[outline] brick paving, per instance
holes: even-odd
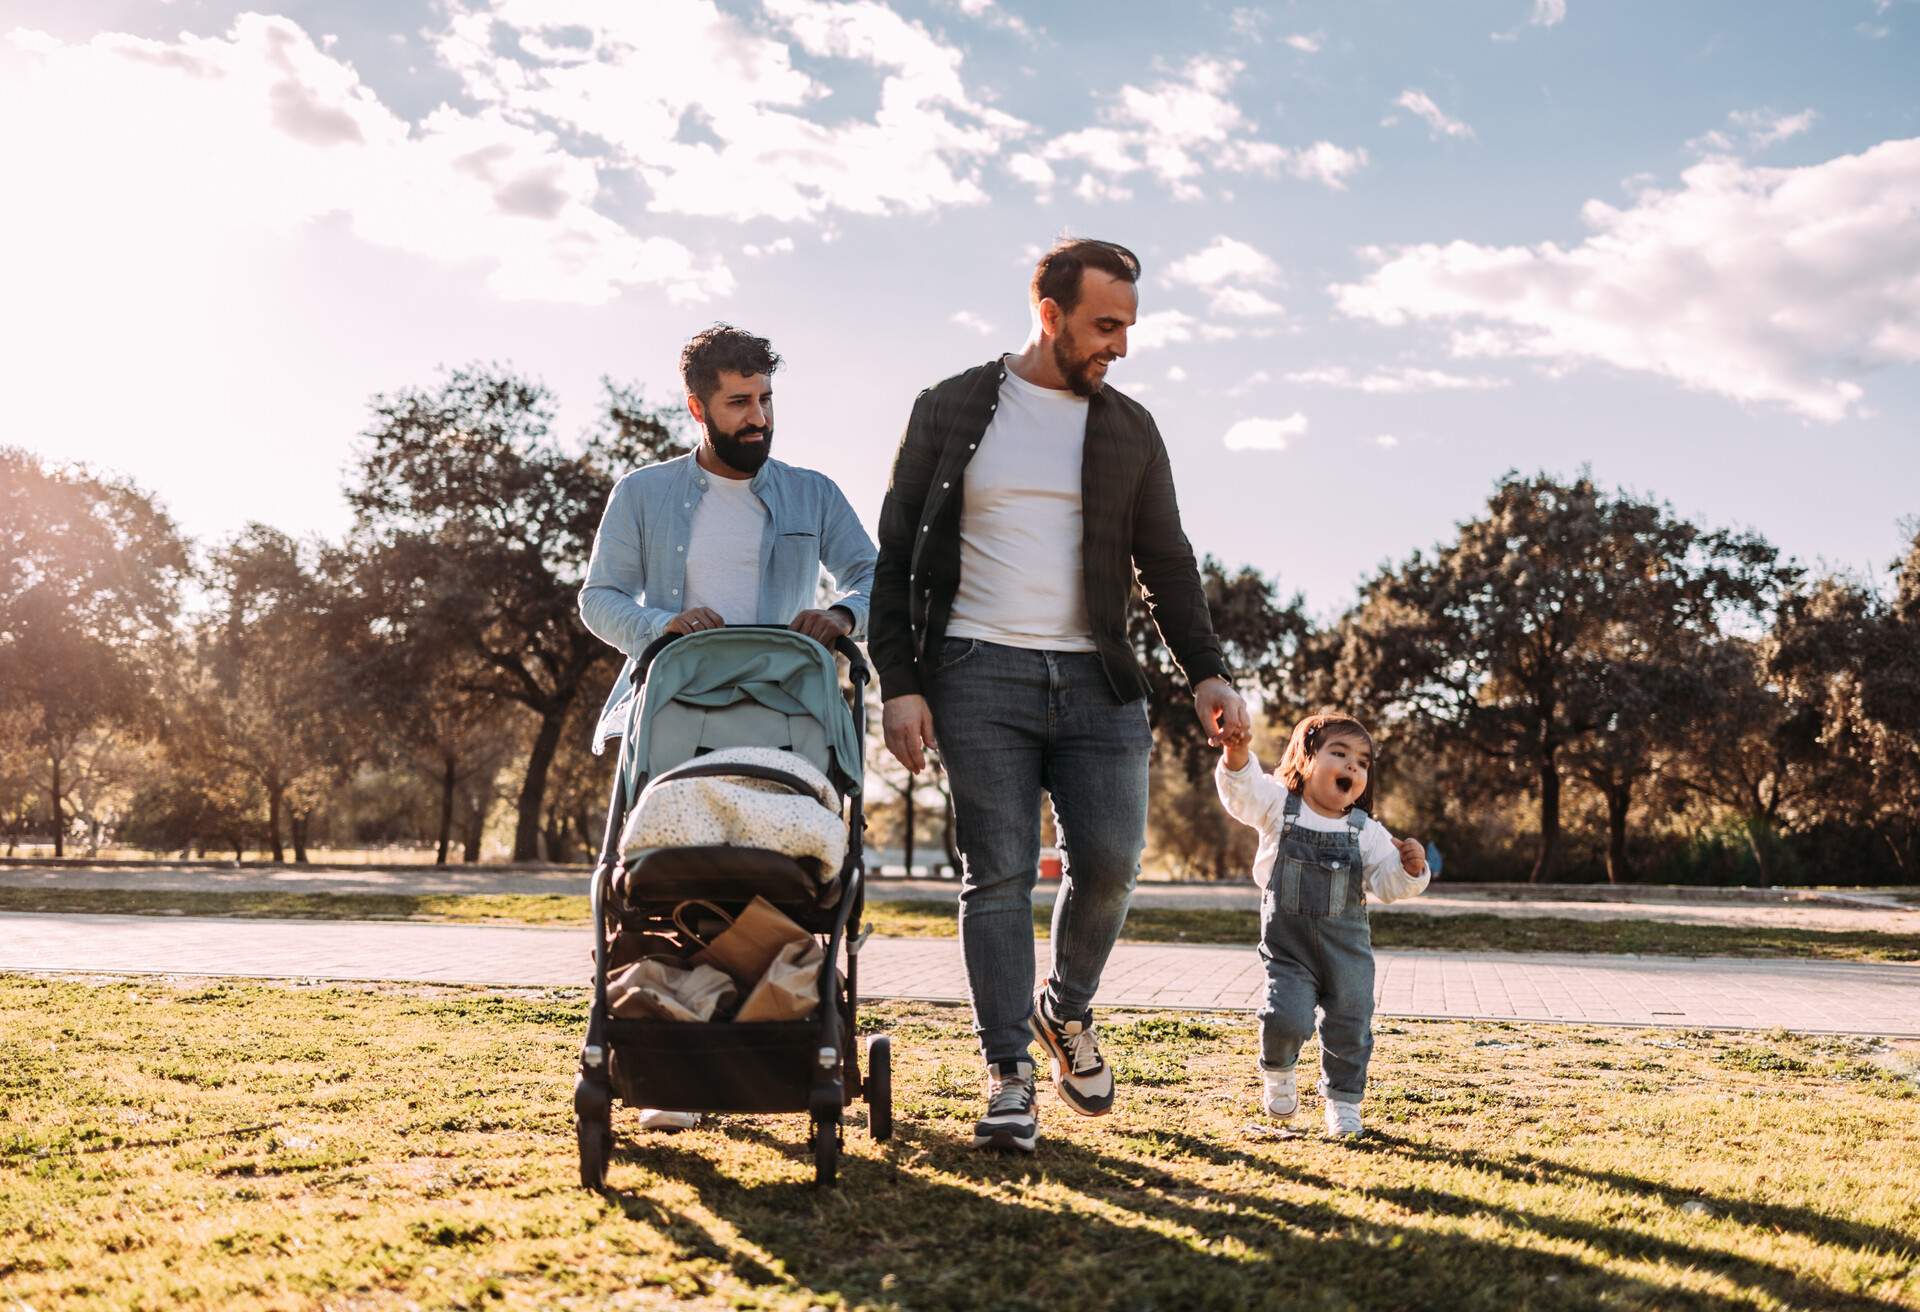
[[[1473,1018],[1695,1028],[1766,1029],[1920,1037],[1920,966],[1809,961],[1388,951],[1378,953],[1377,1004],[1382,1017]],[[48,914],[0,914],[0,971],[75,972],[562,986],[586,981],[588,936],[578,928]],[[1258,1007],[1265,977],[1251,947],[1122,944],[1114,949],[1098,1000],[1102,1006],[1248,1011]],[[956,941],[874,938],[862,951],[862,995],[957,1002],[965,999],[964,973]]]

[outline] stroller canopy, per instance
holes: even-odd
[[[833,654],[815,640],[783,628],[740,627],[708,630],[683,637],[660,649],[649,668],[628,728],[622,762],[628,802],[632,803],[642,782],[706,752],[730,747],[763,746],[790,750],[813,762],[844,795],[862,787],[862,756],[849,707],[843,697]]]

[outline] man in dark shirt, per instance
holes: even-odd
[[[1126,914],[1145,840],[1150,737],[1145,680],[1126,638],[1126,612],[1136,572],[1157,624],[1194,690],[1195,710],[1213,742],[1247,732],[1247,710],[1228,679],[1191,548],[1182,530],[1166,448],[1149,412],[1104,383],[1137,315],[1138,257],[1111,243],[1070,238],[1040,258],[1030,287],[1035,326],[1025,348],[937,384],[919,396],[898,451],[881,518],[870,627],[889,750],[917,774],[936,738],[951,782],[964,867],[959,930],[988,1078],[988,1109],[974,1130],[975,1147],[1036,1148],[1032,1040],[1048,1050],[1056,1093],[1080,1114],[1105,1115],[1113,1104],[1113,1079],[1095,1040],[1090,1002]],[[1038,871],[1041,792],[1049,793],[1066,866],[1053,918],[1050,977],[1035,991],[1031,898]]]

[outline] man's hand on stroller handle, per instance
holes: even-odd
[[[852,615],[843,608],[836,607],[827,609],[803,610],[796,615],[788,627],[792,630],[812,638],[831,649],[836,639],[852,633],[853,623]]]
[[[724,627],[726,621],[718,612],[706,607],[695,607],[681,613],[668,622],[665,628],[668,633],[685,634],[703,630]]]
[[[915,776],[926,766],[925,751],[936,747],[932,714],[925,698],[918,694],[905,694],[886,700],[883,705],[883,732],[886,745],[895,758]]]

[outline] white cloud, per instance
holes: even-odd
[[[1221,284],[1250,282],[1265,285],[1279,280],[1279,267],[1272,259],[1251,245],[1222,235],[1202,249],[1175,261],[1168,269],[1168,277],[1176,283],[1208,289],[1218,288]]]
[[[1325,141],[1298,150],[1258,138],[1258,125],[1241,111],[1229,93],[1246,66],[1237,61],[1202,57],[1191,60],[1175,79],[1166,79],[1145,88],[1125,83],[1102,108],[1100,125],[1056,136],[1042,151],[1048,159],[1077,161],[1094,171],[1114,176],[1147,173],[1162,183],[1177,200],[1197,200],[1206,194],[1199,184],[1209,173],[1255,173],[1271,177],[1281,172],[1341,189],[1347,176],[1367,162],[1365,150],[1348,151]]]
[[[1013,154],[1007,161],[1008,171],[1019,180],[1027,183],[1038,190],[1044,191],[1052,187],[1056,180],[1055,170],[1044,160],[1028,151]]]
[[[1345,366],[1324,366],[1286,373],[1284,377],[1289,383],[1323,386],[1372,394],[1390,395],[1437,391],[1493,390],[1507,386],[1507,380],[1495,377],[1464,375],[1423,368],[1378,368],[1358,374]]]
[[[1284,39],[1285,44],[1297,51],[1308,54],[1317,54],[1323,48],[1324,34],[1317,31],[1310,34],[1291,34]]]
[[[763,244],[746,244],[742,246],[743,253],[756,258],[769,255],[791,253],[797,248],[793,237],[783,236]]]
[[[1791,115],[1780,114],[1768,109],[1732,111],[1727,120],[1730,130],[1712,129],[1685,142],[1688,148],[1703,154],[1729,154],[1738,151],[1737,134],[1743,138],[1746,148],[1757,152],[1806,132],[1818,118],[1817,111],[1810,108]]]
[[[1226,396],[1235,397],[1245,395],[1272,381],[1272,374],[1263,368],[1254,370],[1227,389]]]
[[[1526,21],[1526,26],[1551,28],[1563,22],[1567,15],[1567,0],[1533,0],[1532,8]],[[1511,42],[1517,40],[1523,28],[1494,32],[1491,37],[1497,42]]]
[[[1445,114],[1423,90],[1410,88],[1403,91],[1393,103],[1397,107],[1407,110],[1426,122],[1434,138],[1472,138],[1476,135],[1470,126]]]
[[[1131,200],[1133,196],[1132,189],[1122,184],[1109,181],[1091,173],[1083,175],[1072,191],[1075,196],[1088,204],[1121,203]]]
[[[1299,179],[1319,182],[1333,190],[1345,190],[1347,179],[1368,163],[1369,155],[1363,146],[1349,150],[1321,140],[1306,148],[1288,152],[1283,164],[1288,172]]]
[[[1127,334],[1130,351],[1152,350],[1170,344],[1194,340],[1197,324],[1195,318],[1186,312],[1175,309],[1152,312],[1139,317]]]
[[[1011,14],[991,0],[953,0],[956,7],[968,17],[1012,32],[1024,38],[1032,38],[1034,34],[1027,22],[1019,16]]]
[[[1285,314],[1284,306],[1255,289],[1240,287],[1222,287],[1215,292],[1210,302],[1210,308],[1214,314],[1244,318],[1278,317]]]
[[[991,336],[995,330],[994,325],[987,319],[970,311],[962,310],[953,313],[950,317],[950,322],[972,330],[983,336]]]
[[[873,0],[763,0],[766,26],[736,20],[711,0],[649,0],[646,5],[612,6],[593,0],[452,0],[448,30],[435,43],[441,58],[461,75],[466,93],[510,118],[599,142],[614,163],[644,179],[655,211],[708,217],[802,221],[839,211],[868,215],[915,213],[984,202],[982,164],[1028,131],[1026,124],[974,98],[961,77],[962,52]],[[795,66],[796,53],[817,60],[852,62],[880,76],[878,107],[867,114],[839,114],[831,87]]]
[[[1291,438],[1303,435],[1308,428],[1308,418],[1302,413],[1297,412],[1283,419],[1253,418],[1239,420],[1228,429],[1222,441],[1228,450],[1284,451]]]
[[[1884,142],[1864,152],[1797,168],[1760,167],[1719,156],[1689,167],[1673,190],[1644,190],[1627,209],[1589,200],[1582,213],[1592,233],[1581,244],[1490,247],[1464,241],[1363,252],[1379,265],[1367,278],[1330,289],[1344,313],[1392,325],[1420,319],[1450,326],[1458,357],[1533,359],[1559,369],[1595,362],[1653,375],[1743,402],[1779,405],[1810,419],[1833,422],[1856,410],[1864,394],[1858,379],[1877,366],[1920,363],[1920,203],[1920,138]]]
[[[1186,381],[1189,375],[1185,369],[1176,365],[1170,367],[1166,373],[1167,380],[1173,382],[1181,382]]]
[[[58,203],[12,207],[8,246],[35,256],[25,278],[55,292],[66,279],[118,268],[123,297],[189,269],[229,269],[235,253],[337,215],[362,241],[444,263],[478,266],[496,293],[509,298],[594,303],[632,287],[657,286],[676,300],[699,300],[732,290],[731,274],[676,241],[631,230],[600,211],[600,170],[547,132],[487,108],[471,115],[443,106],[412,123],[383,103],[347,64],[324,52],[293,20],[245,13],[225,36],[153,41],[109,33],[75,45],[44,38],[14,43],[27,55],[25,71],[0,84],[0,115],[39,127],[0,138],[0,171],[17,195],[58,196]]]
[[[1400,445],[1400,440],[1397,436],[1390,434],[1378,434],[1371,439],[1373,444],[1383,449],[1393,449]]]

